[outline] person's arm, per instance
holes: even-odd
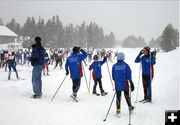
[[[131,70],[128,64],[127,65],[126,69],[127,67],[127,77],[130,83],[132,83]]]
[[[69,62],[67,58],[65,66],[66,74],[67,76],[69,73],[69,68],[68,70],[69,64]]]
[[[153,56],[151,56],[151,63],[152,65],[156,64],[156,62]]]
[[[141,62],[141,58],[142,60],[141,55],[143,54],[143,50],[141,50],[135,60],[135,63],[137,63]]]
[[[83,49],[79,50],[83,53],[77,56],[79,56],[79,60],[82,61],[87,57],[87,54]]]

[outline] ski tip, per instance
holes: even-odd
[[[107,119],[102,120],[105,122],[106,120]]]

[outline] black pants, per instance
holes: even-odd
[[[144,99],[148,99],[149,95],[148,92],[149,94],[149,89],[150,79],[150,75],[142,75],[143,84],[144,92]]]
[[[117,91],[116,94],[116,98],[117,96],[116,101],[116,105],[117,109],[120,109],[121,101],[121,91]],[[125,91],[124,92],[124,96],[126,100],[128,107],[132,106],[131,105],[131,101],[129,95],[129,90]]]
[[[96,88],[98,83],[99,83],[99,87],[102,94],[104,91],[102,85],[102,83],[101,78],[97,78],[99,79],[94,80],[93,93],[96,93]]]
[[[74,94],[76,94],[78,91],[80,87],[80,85],[81,79],[72,79],[73,84],[72,89]]]

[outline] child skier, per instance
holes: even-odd
[[[143,50],[142,49],[136,58],[135,61],[137,63],[141,63],[142,65],[142,77],[143,81],[144,95],[144,99],[139,102],[150,102],[152,101],[151,94],[151,82],[153,78],[154,74],[154,70],[153,65],[156,63],[154,58],[151,54],[150,51],[150,47],[144,47]]]
[[[121,52],[117,54],[117,63],[113,65],[112,70],[112,77],[115,82],[116,95],[117,99],[116,101],[117,113],[115,114],[119,115],[120,113],[121,97],[121,93],[123,90],[125,98],[128,105],[130,111],[132,111],[134,108],[131,103],[131,98],[129,96],[129,87],[128,80],[131,84],[131,86],[130,86],[132,93],[134,90],[134,85],[131,78],[131,70],[128,64],[124,62],[125,57],[124,53]]]
[[[71,55],[67,58],[65,66],[66,74],[67,76],[69,73],[69,69],[70,71],[71,76],[73,84],[72,90],[73,88],[73,94],[70,96],[74,99],[77,100],[77,93],[80,87],[81,79],[82,75],[83,77],[82,70],[82,61],[87,57],[87,53],[82,49],[79,48],[81,47],[75,47],[74,46],[73,51],[72,55]],[[79,54],[81,50],[82,54]]]
[[[101,71],[101,66],[106,62],[107,58],[108,57],[104,57],[104,60],[102,61],[98,61],[99,57],[96,55],[94,55],[93,60],[94,58],[94,62],[90,65],[89,70],[92,70],[93,68],[92,77],[93,75],[94,85],[93,90],[93,94],[99,95],[100,95],[100,94],[97,93],[96,91],[96,87],[99,82],[99,87],[101,92],[101,97],[102,96],[106,95],[107,94],[109,93],[105,92],[104,91],[102,85],[102,81],[101,80],[102,76]]]
[[[16,74],[17,79],[19,79],[17,70],[16,69],[15,65],[16,61],[15,60],[15,55],[14,57],[15,53],[13,52],[12,51],[12,55],[9,55],[5,62],[9,63],[8,64],[9,71],[8,76],[8,80],[10,80],[11,72],[11,67],[13,69]]]

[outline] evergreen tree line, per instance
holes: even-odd
[[[145,42],[144,38],[140,37],[138,37],[131,35],[124,39],[123,41],[119,42],[119,44],[123,47],[133,48],[140,47],[149,46],[155,48],[160,48],[166,52],[168,52],[177,48],[178,46],[179,48],[179,31],[177,29],[173,28],[172,24],[168,24],[163,31],[161,35],[157,38],[156,39],[152,38],[148,44]]]
[[[11,21],[5,25],[20,36],[26,37],[30,37],[30,40],[26,41],[23,43],[24,47],[29,47],[32,43],[34,37],[39,36],[42,38],[42,42],[44,46],[49,47],[50,47],[54,46],[63,48],[66,47],[80,46],[83,47],[92,48],[113,47],[116,42],[116,39],[114,34],[112,31],[109,35],[105,34],[103,28],[97,25],[96,23],[92,22],[88,25],[87,25],[84,20],[81,25],[72,26],[74,25],[72,24],[71,24],[64,26],[60,20],[59,16],[54,16],[46,21],[42,18],[40,16],[37,22],[36,22],[34,17],[27,17],[26,22],[22,26],[18,23],[17,23],[15,19],[11,19]]]
[[[158,48],[160,48],[166,52],[168,52],[175,49],[180,46],[179,45],[179,31],[172,26],[172,24],[168,24],[165,28],[160,36],[155,39],[153,37],[148,44],[145,42],[144,38],[131,35],[126,38],[122,41],[117,42],[113,32],[112,32],[108,35],[104,34],[103,28],[92,22],[88,25],[87,25],[84,20],[81,25],[74,26],[71,24],[64,26],[63,25],[59,18],[59,16],[54,16],[46,22],[43,18],[39,18],[38,22],[35,21],[34,17],[30,18],[29,16],[26,20],[26,21],[23,26],[22,26],[13,19],[8,23],[5,25],[20,36],[24,36],[25,37],[29,36],[31,38],[29,41],[25,41],[24,44],[25,47],[29,47],[32,43],[35,36],[39,36],[42,38],[43,44],[44,46],[49,47],[53,46],[60,47],[72,47],[76,45],[78,46],[90,48],[110,48],[116,45],[117,44],[122,46],[123,47],[133,48],[140,47],[148,46]],[[0,17],[0,25],[3,25],[3,21]]]
[[[173,24],[168,24],[163,31],[161,35],[160,37],[159,35],[159,37],[155,39],[151,38],[153,39],[149,42],[149,46],[154,47],[159,47],[166,52],[172,51],[173,50],[177,48],[178,46],[179,48],[179,33],[178,29],[176,29],[171,25]]]

